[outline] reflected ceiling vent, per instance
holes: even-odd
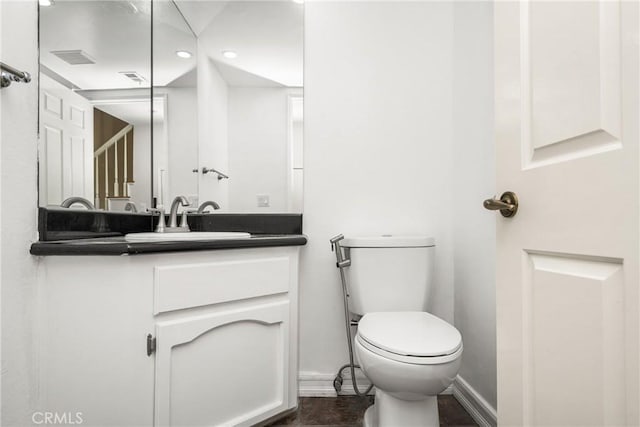
[[[125,76],[131,80],[139,84],[146,82],[146,79],[138,73],[134,71],[121,71],[119,73]]]
[[[81,50],[60,50],[58,51],[51,51],[51,53],[66,62],[72,65],[78,65],[95,64],[95,60],[92,58],[85,52]]]

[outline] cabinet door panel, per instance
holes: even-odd
[[[252,425],[287,409],[288,364],[289,306],[286,301],[243,309],[188,317],[183,319],[157,323],[157,329],[155,424],[163,426],[218,425]]]

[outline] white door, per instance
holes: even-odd
[[[39,145],[40,179],[39,190],[40,206],[57,205],[70,196],[81,196],[93,202],[93,108],[89,101],[44,74],[40,74],[40,141]]]
[[[516,192],[520,203],[518,213],[510,219],[497,215],[497,298],[498,408],[499,424],[540,426],[639,425],[639,323],[638,319],[639,223],[639,112],[639,2],[606,0],[601,2],[495,2],[495,98],[498,190]]]
[[[177,320],[159,322],[156,328],[157,346],[156,357],[155,426],[251,426],[289,409],[289,306],[287,302],[266,304],[258,304],[254,307],[207,314],[189,315]]]

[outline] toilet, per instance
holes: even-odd
[[[365,412],[364,427],[386,427],[439,426],[437,395],[452,384],[459,369],[463,348],[461,335],[455,327],[426,311],[432,284],[435,247],[434,239],[426,236],[404,236],[382,235],[369,237],[346,237],[340,242],[352,264],[346,270],[349,289],[349,308],[352,313],[361,316],[354,342],[355,353],[362,370],[376,388],[375,403]]]

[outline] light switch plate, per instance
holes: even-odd
[[[192,194],[186,196],[189,202],[190,202],[190,206],[193,208],[197,208],[199,205],[199,196],[196,194]]]

